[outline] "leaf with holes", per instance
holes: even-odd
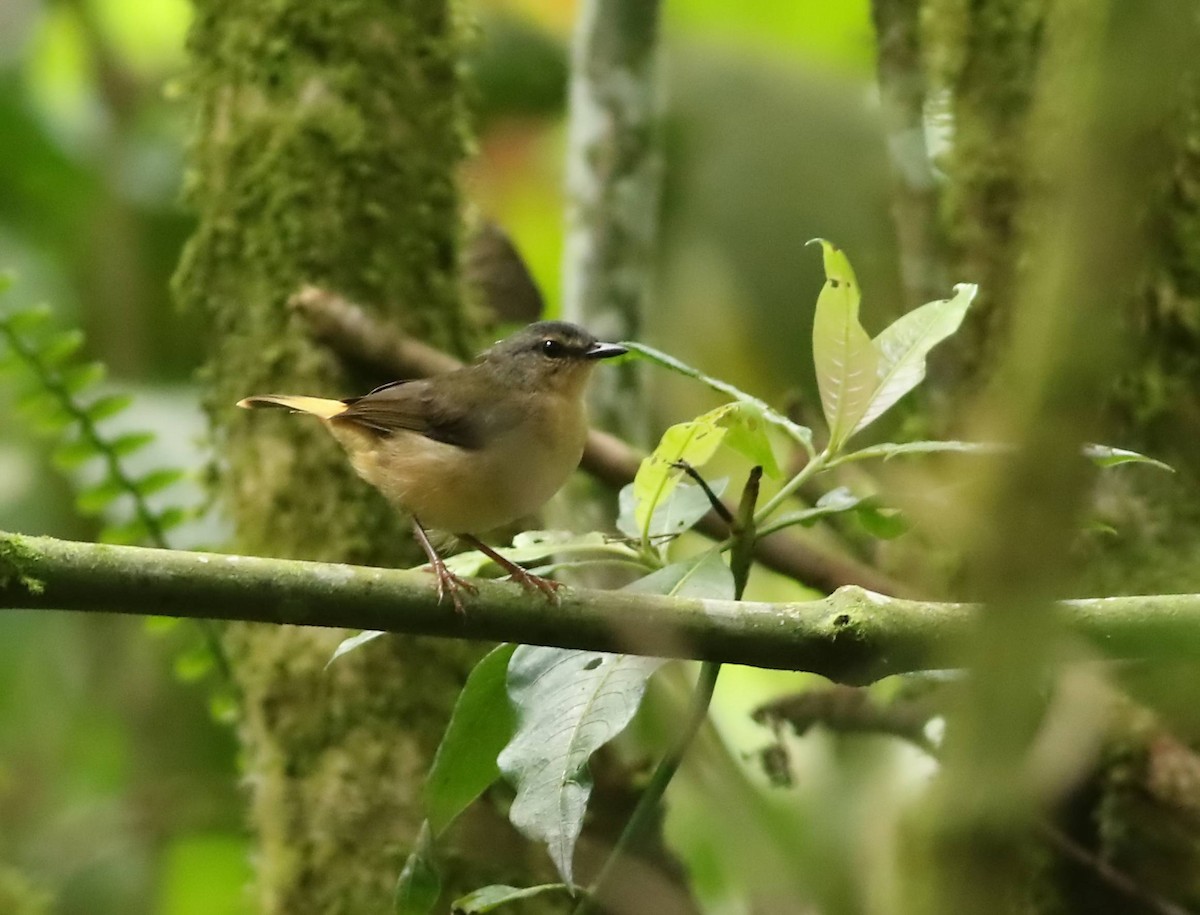
[[[728,430],[721,421],[738,407],[735,402],[712,410],[690,421],[673,425],[666,430],[653,452],[641,462],[633,483],[635,502],[635,525],[643,541],[648,541],[650,536],[650,522],[657,506],[669,497],[683,475],[678,463],[685,462],[697,468],[707,463],[717,451]]]
[[[517,731],[498,759],[501,772],[517,787],[517,796],[509,812],[510,821],[527,837],[547,844],[552,859],[566,883],[572,885],[572,860],[592,785],[587,763],[592,754],[624,729],[640,705],[649,678],[664,662],[660,659],[521,645],[514,653],[508,669],[508,694],[517,714]],[[627,586],[627,591],[730,600],[734,592],[733,576],[718,550],[714,550],[666,567]]]
[[[826,240],[816,238],[822,249],[826,281],[818,297],[813,326],[813,357],[824,414],[830,431],[830,452],[836,452],[857,427],[868,408],[878,385],[879,352],[859,322],[860,290],[849,260],[841,250]]]
[[[730,448],[746,457],[754,464],[762,467],[765,474],[772,478],[778,478],[781,472],[775,457],[768,433],[768,423],[761,408],[756,404],[744,403],[739,405],[739,409],[727,416],[724,421],[728,431],[724,443]]]
[[[975,284],[958,284],[952,298],[928,303],[902,316],[879,334],[873,343],[879,354],[877,386],[864,413],[854,426],[854,431],[864,428],[920,383],[925,377],[927,356],[934,346],[957,331],[978,290]]]
[[[714,409],[690,421],[674,425],[667,429],[653,453],[641,462],[633,483],[635,536],[646,542],[655,534],[652,520],[660,505],[670,500],[685,473],[678,465],[683,461],[695,468],[701,467],[711,459],[723,442],[778,475],[778,470],[767,434],[762,409],[756,404],[738,401]]]
[[[518,791],[508,813],[513,825],[528,838],[545,843],[556,867],[567,885],[573,885],[573,857],[593,783],[587,765],[592,754],[626,728],[641,703],[649,676],[664,662],[660,659],[524,645],[515,650],[508,669],[508,695],[516,712],[517,724],[514,736],[498,757],[499,768]]]

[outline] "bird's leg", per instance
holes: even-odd
[[[510,580],[517,582],[527,590],[540,591],[547,600],[557,603],[559,599],[558,589],[562,587],[561,582],[535,575],[505,557],[477,538],[471,535],[457,535],[465,542],[486,555],[494,562],[508,572]]]
[[[440,604],[446,593],[450,594],[456,611],[465,616],[465,612],[460,591],[465,591],[475,595],[479,590],[473,583],[449,570],[432,545],[425,530],[418,519],[414,515],[413,520],[414,536],[425,552],[432,571],[436,578],[438,600]]]

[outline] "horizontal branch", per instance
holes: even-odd
[[[508,583],[481,581],[478,596],[469,598],[465,616],[437,602],[430,576],[426,572],[84,543],[0,533],[0,609],[53,609],[305,625],[512,642],[704,660],[814,672],[842,682],[864,683],[897,673],[955,665],[958,646],[981,611],[973,605],[895,599],[849,585],[820,601],[772,603],[676,598],[619,591],[563,589],[557,607]],[[1064,601],[1057,606],[1064,626],[1107,657],[1125,659],[1200,659],[1200,594]]]

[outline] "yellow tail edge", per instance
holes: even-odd
[[[237,406],[246,409],[265,407],[281,407],[297,412],[315,415],[323,419],[329,419],[347,410],[347,405],[338,400],[299,395],[256,395],[239,400]]]

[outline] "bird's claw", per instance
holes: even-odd
[[[440,559],[435,563],[431,563],[431,571],[435,575],[438,604],[442,603],[447,593],[451,596],[456,612],[461,615],[466,615],[461,594],[465,592],[474,595],[478,593],[478,587],[469,580],[452,572]]]
[[[550,602],[556,604],[560,603],[559,589],[563,587],[563,583],[536,575],[514,565],[508,580],[519,584],[528,591],[538,591]]]

